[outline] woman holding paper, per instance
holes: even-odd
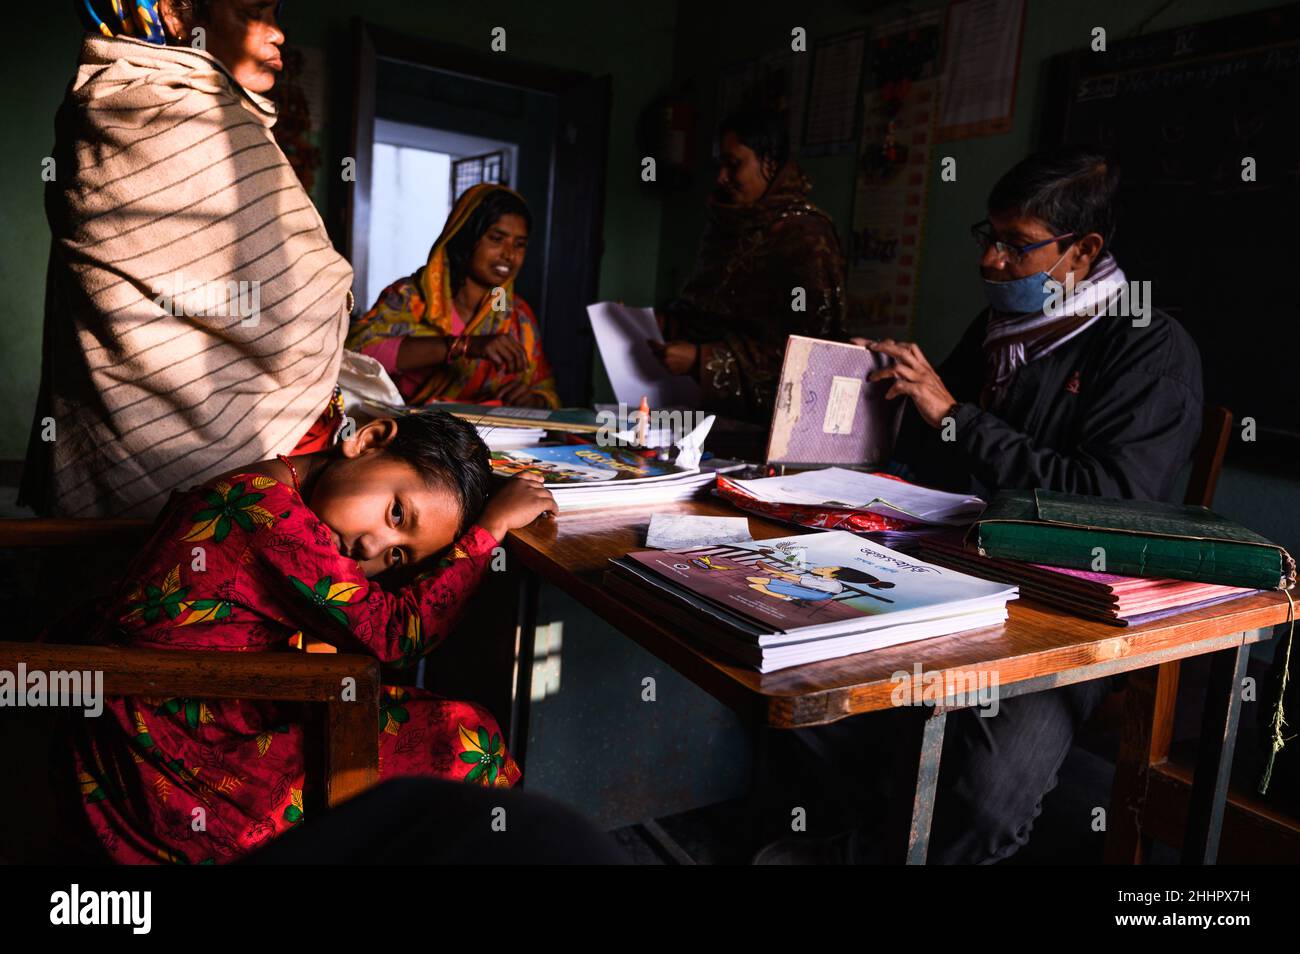
[[[812,185],[791,156],[785,115],[774,112],[752,111],[734,114],[719,127],[717,191],[709,203],[707,224],[695,270],[680,295],[662,310],[665,344],[652,344],[661,362],[671,373],[691,375],[700,381],[704,404],[727,415],[765,425],[769,422],[787,339],[791,334],[840,339],[844,308],[844,262],[837,233],[829,216],[807,199]]]
[[[560,406],[551,369],[543,352],[537,319],[523,298],[513,292],[514,279],[523,265],[532,219],[523,198],[506,187],[490,183],[473,186],[458,199],[423,269],[386,287],[373,307],[353,325],[346,347],[375,357],[390,373],[409,406],[443,400],[473,403],[497,401],[510,406],[553,408]]]

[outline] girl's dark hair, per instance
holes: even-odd
[[[450,488],[458,496],[461,517],[457,537],[477,518],[485,503],[491,474],[488,450],[473,424],[442,411],[421,409],[396,417],[397,433],[385,449],[386,453],[412,465],[421,473],[430,488]]]
[[[1116,201],[1121,175],[1113,159],[1095,148],[1073,145],[1060,147],[1031,155],[1014,166],[996,183],[988,197],[987,210],[992,213],[1007,213],[1034,217],[1045,223],[1057,234],[1073,233],[1073,237],[1057,243],[1061,251],[1071,243],[1089,233],[1101,234],[1105,247],[1109,247],[1116,227]]]
[[[507,215],[516,215],[522,217],[529,231],[532,231],[532,219],[526,203],[514,193],[503,190],[494,190],[483,199],[457,233],[447,243],[445,251],[451,276],[451,286],[453,294],[462,287],[468,274],[470,260],[479,241],[498,220]]]
[[[785,113],[771,109],[748,108],[740,110],[727,116],[718,127],[719,140],[725,132],[733,132],[739,141],[753,151],[763,165],[771,164],[778,170],[791,158],[791,148],[788,119]]]

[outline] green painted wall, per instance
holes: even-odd
[[[40,355],[49,232],[44,213],[42,163],[52,149],[54,115],[73,73],[82,30],[71,3],[59,3],[26,12],[17,25],[20,40],[11,41],[12,53],[0,65],[0,80],[9,92],[0,158],[0,286],[6,295],[0,333],[0,461],[24,458],[40,374]]]

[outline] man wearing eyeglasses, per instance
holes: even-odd
[[[1201,365],[1196,345],[1177,322],[1151,308],[1146,283],[1130,282],[1111,252],[1119,174],[1104,156],[1078,146],[1030,156],[1004,175],[989,194],[987,218],[972,229],[981,255],[979,267],[988,304],[937,370],[914,343],[856,340],[895,361],[873,377],[893,380],[889,395],[909,397],[895,452],[898,472],[926,484],[989,494],[1005,488],[1037,488],[1121,498],[1167,500],[1199,434],[1202,409]]]
[[[895,362],[872,378],[892,380],[888,395],[908,397],[892,470],[921,484],[989,495],[1003,488],[1039,488],[1116,498],[1169,499],[1200,432],[1202,408],[1201,364],[1197,347],[1178,322],[1150,308],[1149,296],[1137,293],[1110,251],[1119,174],[1104,156],[1074,146],[1028,157],[1003,176],[990,193],[986,219],[973,228],[987,304],[945,361],[935,368],[915,343],[854,339]],[[1003,700],[995,717],[983,718],[970,708],[948,714],[928,858],[930,863],[991,863],[1007,858],[1025,844],[1078,729],[1115,684],[1105,679]],[[879,842],[866,832],[850,832],[830,839],[777,842],[755,860],[768,863],[875,861]],[[879,774],[890,733],[867,721],[856,727],[851,719],[828,730],[829,741],[875,750],[852,759]]]

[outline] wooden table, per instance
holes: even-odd
[[[941,672],[942,680],[996,675],[999,698],[1006,698],[1211,653],[1212,669],[1183,854],[1184,862],[1214,863],[1223,819],[1249,644],[1264,638],[1250,631],[1286,622],[1289,604],[1282,593],[1260,594],[1127,629],[1090,621],[1026,601],[1013,601],[1004,624],[763,674],[720,656],[604,589],[602,581],[609,559],[643,548],[650,515],[645,508],[571,512],[510,534],[509,554],[527,568],[512,730],[513,750],[519,756],[526,738],[537,586],[540,580],[558,587],[739,714],[753,726],[795,728],[822,725],[851,716],[894,708],[895,674],[921,664],[924,673]],[[951,696],[938,705],[919,707],[915,726],[915,796],[898,831],[894,853],[911,864],[925,861],[947,711],[967,705]],[[655,512],[734,516],[739,512],[722,501],[711,499],[655,506]],[[751,536],[760,539],[810,532],[750,516]]]

